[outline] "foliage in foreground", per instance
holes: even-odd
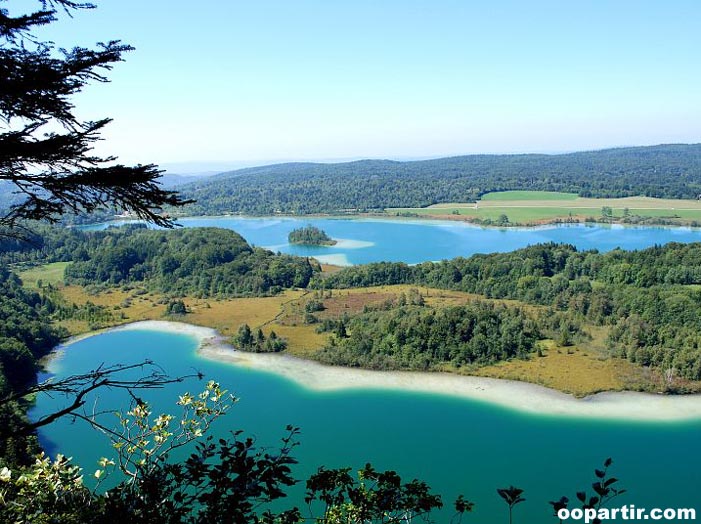
[[[34,2],[14,3],[12,15],[8,9],[0,9],[0,119],[3,123],[0,140],[0,225],[12,227],[10,234],[19,235],[21,230],[14,228],[23,219],[56,221],[58,217],[70,212],[81,213],[107,208],[123,210],[162,225],[171,225],[172,221],[160,212],[164,205],[179,206],[187,202],[174,192],[165,190],[157,183],[161,172],[153,165],[126,166],[115,162],[115,157],[100,157],[93,152],[93,148],[110,119],[104,118],[92,121],[82,121],[76,114],[72,98],[92,82],[108,82],[105,74],[133,48],[116,40],[100,43],[91,49],[77,46],[71,49],[59,49],[52,41],[42,41],[36,33],[38,28],[57,21],[61,12],[70,18],[73,12],[95,6],[70,0],[44,0]],[[17,13],[29,3],[36,5],[35,11]]]
[[[155,415],[142,399],[135,397],[130,410],[119,418],[118,428],[111,429],[98,419],[91,420],[93,427],[110,435],[116,458],[102,458],[93,476],[98,482],[94,489],[87,488],[81,469],[59,454],[54,461],[41,454],[30,467],[3,467],[0,471],[0,521],[21,523],[55,523],[73,522],[101,524],[109,522],[152,523],[271,523],[290,524],[310,520],[321,523],[376,522],[411,522],[414,517],[427,516],[443,504],[425,483],[415,480],[404,484],[395,472],[377,472],[368,464],[355,478],[348,469],[328,470],[322,467],[306,481],[309,519],[296,507],[282,510],[271,504],[287,496],[287,490],[299,482],[293,475],[291,467],[297,463],[291,453],[297,443],[298,429],[289,426],[280,446],[274,449],[258,447],[255,440],[236,430],[227,438],[204,437],[214,420],[223,415],[236,399],[211,380],[199,395],[183,394],[177,403],[183,411],[180,417],[164,414]],[[121,475],[124,480],[115,487],[100,493],[99,486],[110,473]],[[174,451],[194,443],[194,450],[183,460],[169,460]]]
[[[299,483],[292,469],[297,462],[291,453],[297,445],[298,428],[289,427],[278,448],[260,448],[255,440],[236,431],[224,438],[203,437],[213,421],[225,413],[235,399],[214,382],[209,382],[203,392],[197,395],[183,394],[177,404],[184,410],[180,419],[166,414],[153,415],[148,404],[137,398],[116,429],[110,432],[116,459],[102,458],[93,476],[98,480],[96,488],[87,487],[82,470],[60,454],[53,461],[41,453],[30,467],[0,468],[0,518],[3,522],[104,524],[113,522],[182,524],[229,523],[293,524],[307,522],[322,524],[408,524],[414,522],[433,522],[432,514],[443,507],[443,501],[426,483],[416,479],[406,482],[395,471],[378,471],[368,463],[354,475],[349,468],[328,469],[322,466],[306,480],[305,511],[296,506],[281,509],[291,487]],[[599,511],[625,491],[616,487],[617,479],[608,476],[609,458],[601,471],[597,469],[592,496],[581,490],[575,495],[582,509]],[[509,507],[509,523],[513,518],[513,508],[524,501],[523,490],[512,486],[496,490]],[[473,509],[474,504],[461,496],[453,504],[455,522]],[[119,471],[125,479],[111,489],[98,491],[108,471]],[[182,460],[171,460],[171,452],[193,443],[195,448]],[[569,499],[564,496],[551,504],[554,510],[569,509]],[[95,427],[105,432],[106,427],[98,423]]]

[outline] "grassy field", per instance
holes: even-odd
[[[597,392],[628,389],[636,389],[646,382],[644,369],[626,360],[615,358],[607,358],[593,348],[576,346],[567,348],[557,347],[553,341],[542,341],[542,356],[533,356],[528,360],[515,360],[481,368],[475,371],[474,375],[522,381],[538,384],[579,396],[583,396]]]
[[[48,264],[26,270],[19,273],[20,277],[24,283],[24,285],[30,288],[37,288],[39,280],[43,284],[57,284],[63,282],[66,267],[71,263],[69,262],[58,262],[54,263]]]
[[[136,289],[127,291],[119,289],[113,289],[98,293],[93,293],[82,287],[59,285],[58,290],[59,296],[68,304],[84,305],[89,302],[96,305],[104,307],[111,315],[111,320],[100,324],[107,327],[142,320],[152,320],[163,319],[165,312],[165,303],[159,295],[142,294],[142,290]],[[73,335],[81,334],[92,330],[88,322],[74,319],[68,319],[58,323],[63,326]]]
[[[497,220],[504,214],[508,217],[509,222],[523,224],[536,224],[556,220],[602,218],[602,207],[610,207],[614,218],[621,219],[626,215],[650,218],[675,220],[684,223],[694,221],[701,221],[701,201],[689,200],[658,199],[646,197],[632,197],[613,199],[580,198],[573,194],[535,191],[510,191],[486,194],[477,203],[444,203],[422,208],[391,208],[386,210],[387,214],[402,215],[415,215],[435,218]]]
[[[568,347],[557,346],[552,340],[540,341],[541,356],[533,355],[529,360],[515,360],[481,368],[475,371],[474,375],[522,381],[538,384],[582,397],[596,392],[622,390],[639,391],[659,391],[664,389],[664,380],[658,371],[636,365],[625,359],[610,357],[605,348],[609,327],[588,325],[586,330],[591,339],[584,343]],[[699,391],[701,386],[700,382],[685,382],[684,386],[689,391]]]
[[[483,195],[482,200],[487,201],[540,200],[574,200],[578,198],[577,194],[573,193],[566,193],[550,191],[505,191],[501,192],[494,192]]]

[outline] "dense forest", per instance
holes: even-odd
[[[638,251],[616,250],[603,254],[596,251],[578,252],[573,246],[557,244],[536,245],[509,253],[481,255],[413,266],[402,263],[380,263],[351,267],[314,281],[312,285],[325,288],[363,287],[390,284],[411,284],[476,293],[489,298],[515,299],[526,303],[546,306],[567,314],[574,326],[583,321],[611,327],[608,342],[612,353],[643,365],[672,370],[687,379],[701,380],[701,244],[671,244]]]
[[[54,307],[50,300],[36,293],[28,291],[22,287],[22,281],[15,275],[0,266],[0,398],[4,399],[21,390],[36,379],[37,361],[50,352],[66,334],[63,330],[52,327],[50,323],[50,316]],[[17,435],[15,430],[26,423],[26,403],[18,400],[0,402],[0,465],[15,462],[26,462],[32,453],[36,453],[39,449],[35,438]]]
[[[140,224],[97,232],[44,228],[29,243],[10,239],[0,240],[0,263],[24,263],[69,261],[74,262],[66,269],[65,278],[67,282],[85,285],[115,285],[139,283],[152,290],[175,295],[187,295],[201,297],[227,297],[275,294],[285,288],[306,286],[319,265],[305,258],[276,254],[264,249],[251,247],[241,236],[230,230],[211,228],[167,230],[150,230]]]
[[[376,309],[351,318],[344,324],[337,323],[331,345],[320,351],[317,358],[329,364],[387,370],[396,369],[424,370],[441,369],[442,364],[450,364],[456,367],[471,365],[486,365],[519,357],[524,359],[535,350],[535,344],[540,336],[540,331],[535,321],[521,309],[484,302],[476,302],[468,305],[434,309],[419,303]]]
[[[701,193],[701,145],[660,145],[662,146],[625,148],[557,155],[478,155],[409,162],[370,160],[332,164],[292,163],[244,169],[221,174],[180,188],[184,196],[198,201],[184,209],[183,213],[208,215],[227,213],[262,214],[283,213],[305,214],[309,213],[379,210],[390,207],[421,207],[443,202],[470,202],[486,192],[523,189],[573,192],[585,197],[618,197],[642,195],[656,197],[696,199]]]

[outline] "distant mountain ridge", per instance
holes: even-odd
[[[585,197],[618,197],[644,195],[654,197],[695,199],[701,195],[701,144],[669,144],[656,146],[630,147],[561,154],[544,154],[472,155],[413,161],[379,160],[360,160],[338,163],[295,162],[244,168],[214,175],[166,174],[162,180],[164,187],[178,190],[187,198],[198,200],[182,211],[187,214],[204,215],[235,213],[258,215],[281,213],[301,214],[367,211],[395,207],[422,207],[438,203],[474,201],[486,192],[525,189],[574,192]],[[23,199],[10,182],[0,180],[0,212]],[[112,215],[104,213],[104,220]]]
[[[160,185],[167,189],[171,189],[197,181],[204,180],[218,173],[215,172],[211,173],[194,174],[164,173],[159,180]]]
[[[474,201],[486,192],[525,189],[573,192],[586,197],[619,197],[640,195],[669,198],[697,198],[701,193],[701,144],[671,144],[658,146],[630,147],[562,154],[470,155],[418,161],[364,160],[341,163],[286,163],[241,169],[223,173],[179,187],[184,197],[198,200],[185,211],[195,214],[243,213],[254,214],[289,213],[300,214],[374,210],[390,207],[422,207],[438,203]]]

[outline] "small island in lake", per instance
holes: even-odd
[[[294,244],[299,244],[321,246],[331,246],[336,245],[337,241],[328,236],[324,231],[311,225],[306,226],[306,227],[294,229],[289,233],[288,238],[289,243]]]

